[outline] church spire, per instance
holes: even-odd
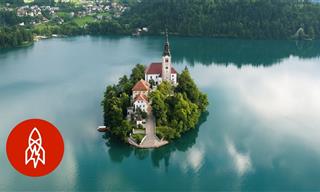
[[[165,39],[166,37],[165,41],[164,46],[163,56],[171,56],[170,51],[169,43],[168,36],[168,32],[166,28],[165,35]]]

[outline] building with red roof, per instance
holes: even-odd
[[[134,99],[137,95],[142,94],[146,96],[148,96],[148,94],[150,90],[150,84],[144,80],[141,79],[141,80],[136,83],[132,89],[133,97]]]
[[[134,99],[134,100],[133,104],[135,109],[141,108],[139,109],[143,110],[141,111],[148,112],[149,104],[147,96],[145,96],[145,95],[141,93],[137,95]]]
[[[164,49],[162,57],[162,62],[152,63],[146,68],[145,73],[145,80],[149,83],[152,79],[156,84],[160,84],[163,81],[168,81],[175,85],[177,84],[177,72],[172,65],[171,60],[171,56],[168,38],[167,32],[166,34],[166,40],[164,45]]]

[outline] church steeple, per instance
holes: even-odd
[[[165,40],[163,53],[162,60],[162,72],[161,77],[162,75],[162,80],[167,81],[171,81],[171,68],[172,70],[171,61],[171,55],[169,46],[168,35],[167,29],[166,28],[165,36]]]
[[[165,35],[165,41],[164,45],[163,56],[171,56],[170,51],[169,43],[168,36],[168,32],[166,28]]]

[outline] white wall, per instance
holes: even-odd
[[[148,82],[152,79],[156,82],[160,83],[161,82],[161,78],[159,78],[160,74],[147,74],[144,76],[146,76],[145,80]]]
[[[171,74],[171,81],[174,83],[172,84],[177,84],[177,74]]]
[[[137,100],[139,101],[135,101],[134,104],[135,109],[140,108],[142,111],[147,112],[147,106],[148,106],[146,102],[144,101],[143,101]]]

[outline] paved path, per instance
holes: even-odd
[[[130,144],[140,148],[157,148],[162,146],[168,144],[168,141],[162,140],[160,140],[156,135],[156,130],[155,132],[156,125],[154,116],[153,116],[151,112],[147,117],[145,126],[146,132],[146,136],[145,136],[140,144],[135,143],[132,139],[129,138],[128,140]]]

